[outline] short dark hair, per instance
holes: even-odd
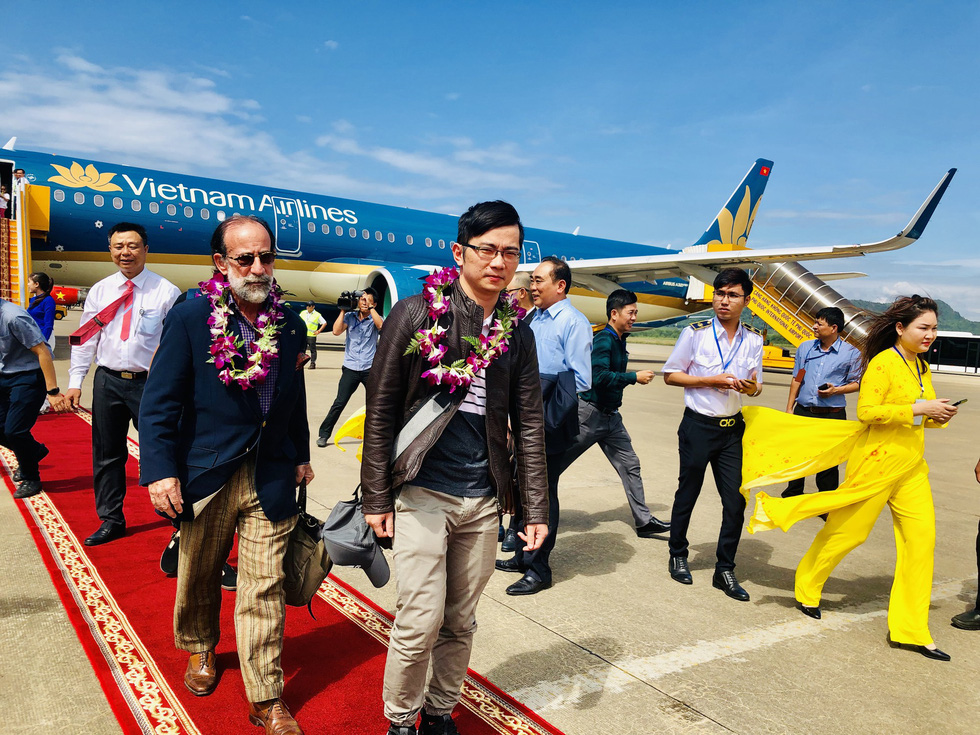
[[[276,251],[275,235],[267,221],[255,215],[248,215],[234,214],[234,215],[222,221],[216,228],[211,238],[210,244],[212,254],[219,254],[223,256],[227,255],[226,245],[224,240],[227,230],[233,227],[246,222],[252,222],[258,224],[264,228],[269,235],[272,251]]]
[[[479,203],[472,206],[459,218],[458,227],[457,242],[462,245],[469,244],[470,240],[496,228],[516,225],[519,230],[519,244],[523,245],[524,237],[524,229],[517,211],[510,203],[500,200]]]
[[[817,312],[815,319],[822,319],[826,322],[828,326],[835,326],[839,334],[843,330],[845,322],[843,311],[837,307],[825,307]]]
[[[618,289],[609,294],[606,301],[606,311],[607,321],[611,318],[612,310],[621,311],[625,306],[637,303],[638,299],[635,293],[629,290],[623,289]]]
[[[725,286],[738,285],[742,286],[744,295],[746,297],[750,296],[753,290],[753,284],[747,272],[740,268],[733,267],[724,269],[717,274],[712,285],[715,290]]]
[[[113,226],[108,233],[108,237],[110,240],[113,235],[120,232],[136,232],[140,237],[145,248],[148,244],[148,237],[145,228],[141,225],[129,222],[120,222]]]
[[[371,287],[367,287],[363,289],[362,294],[366,295],[370,295],[374,300],[376,305],[378,301],[378,295],[376,290]]]
[[[566,285],[565,292],[567,294],[571,287],[572,283],[571,271],[567,263],[562,259],[554,255],[550,255],[542,258],[540,262],[543,263],[547,262],[553,265],[551,273],[552,281],[556,282],[560,280],[564,280]]]

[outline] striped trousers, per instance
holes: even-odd
[[[238,582],[235,611],[236,640],[246,692],[251,703],[281,697],[283,687],[281,660],[285,613],[283,560],[290,533],[297,521],[297,516],[278,522],[269,521],[261,508],[254,485],[254,460],[248,459],[192,521],[181,523],[177,590],[174,614],[175,646],[192,654],[214,649],[220,639],[221,571],[232,546],[236,529],[239,537],[238,556]]]

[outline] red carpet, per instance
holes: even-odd
[[[159,557],[173,529],[154,513],[144,490],[137,485],[137,463],[129,462],[126,513],[129,535],[110,544],[88,548],[81,541],[98,527],[91,487],[91,433],[87,414],[55,415],[40,416],[33,435],[52,450],[40,466],[45,492],[26,501],[17,501],[115,714],[125,733],[211,733],[218,735],[261,732],[246,720],[247,706],[235,648],[232,593],[223,593],[222,638],[216,652],[221,679],[214,695],[195,698],[182,685],[186,654],[173,648],[172,618],[176,581],[159,572]],[[314,621],[304,609],[288,607],[283,662],[286,679],[284,699],[307,733],[339,733],[379,735],[387,730],[380,697],[390,616],[332,576],[325,582],[313,604]],[[470,670],[456,715],[458,729],[467,735],[506,733],[557,735],[561,733]],[[14,490],[9,470],[2,473],[9,490]],[[139,448],[131,442],[131,454],[138,459]],[[13,457],[4,450],[8,466]]]

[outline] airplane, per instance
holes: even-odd
[[[361,201],[114,164],[79,157],[15,150],[13,138],[0,151],[0,181],[9,182],[13,169],[24,168],[31,183],[28,200],[36,203],[30,225],[32,267],[48,272],[57,283],[86,287],[115,271],[106,253],[108,229],[118,221],[136,221],[148,229],[149,266],[183,290],[194,288],[212,270],[208,242],[216,224],[233,213],[255,214],[268,220],[276,235],[276,278],[290,300],[334,304],[342,292],[374,287],[385,314],[397,300],[421,291],[422,279],[435,268],[453,264],[450,249],[458,224],[455,216]],[[640,327],[667,324],[709,307],[711,282],[718,269],[736,265],[750,270],[761,289],[769,286],[775,275],[794,286],[806,285],[806,298],[819,291],[820,301],[847,302],[796,261],[856,256],[908,246],[920,236],[956,170],[947,172],[907,226],[894,237],[868,244],[751,250],[746,245],[774,162],[758,158],[701,237],[693,245],[679,250],[527,227],[519,269],[530,270],[547,254],[565,258],[573,273],[572,301],[594,324],[605,324],[605,296],[618,287],[637,292]],[[769,321],[782,334],[799,303],[779,303],[783,294],[772,294]],[[800,320],[805,339],[812,321]]]

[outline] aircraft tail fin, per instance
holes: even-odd
[[[6,144],[2,148],[2,150],[14,150],[15,148],[17,138],[15,136],[10,138]]]
[[[695,245],[716,246],[709,249],[720,249],[745,248],[749,234],[774,162],[764,159],[758,159],[733,193],[729,200]]]

